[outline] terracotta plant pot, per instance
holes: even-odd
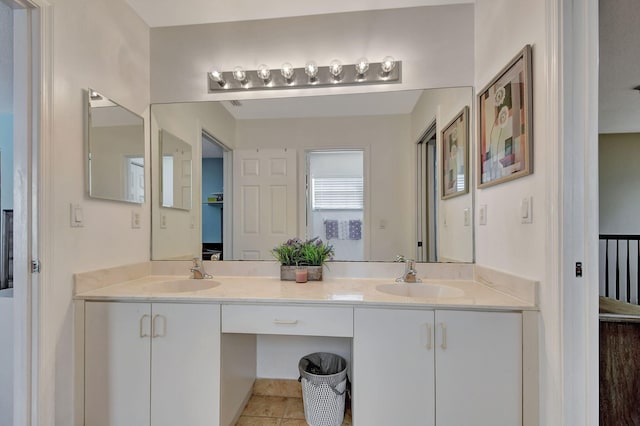
[[[281,265],[280,270],[280,279],[283,281],[295,281],[296,279],[295,272],[297,268],[296,266],[287,266]],[[322,281],[322,272],[323,266],[307,266],[307,281]]]

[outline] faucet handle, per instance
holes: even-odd
[[[397,255],[395,261],[396,262],[404,262],[406,261],[406,257],[403,255]]]

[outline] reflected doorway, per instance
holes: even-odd
[[[417,237],[416,260],[420,262],[436,262],[438,257],[437,250],[437,187],[437,160],[436,137],[436,123],[434,120],[417,143],[417,149],[416,153],[417,163]]]
[[[335,250],[334,260],[353,261],[364,261],[365,246],[364,223],[364,150],[334,150],[332,151],[307,151],[307,172],[306,176],[307,188],[307,238],[319,237],[333,246]]]
[[[231,151],[210,133],[203,131],[202,136],[202,226],[202,260],[224,260],[225,244],[229,238],[225,229],[225,207],[228,203],[225,189],[228,185],[225,172],[228,165],[228,157]]]

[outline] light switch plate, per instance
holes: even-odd
[[[162,229],[166,229],[167,227],[167,218],[166,214],[162,213],[160,215],[160,228]]]
[[[520,207],[520,213],[521,223],[526,224],[530,224],[533,222],[532,213],[532,209],[533,197],[526,197],[521,200]]]
[[[485,225],[487,224],[487,205],[485,204],[481,204],[479,210],[479,224],[484,226]]]
[[[464,226],[470,226],[470,218],[471,214],[470,212],[470,208],[465,208],[464,211]]]
[[[84,227],[84,215],[82,207],[78,204],[70,203],[70,227]]]

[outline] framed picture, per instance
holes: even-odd
[[[444,128],[441,132],[442,150],[442,171],[441,179],[442,185],[441,198],[446,199],[461,195],[468,193],[469,188],[468,181],[468,139],[469,129],[468,122],[469,108],[465,106]]]
[[[533,172],[532,151],[532,100],[531,65],[531,46],[527,45],[507,65],[478,95],[478,127],[479,131],[478,160],[478,188],[484,188],[528,175]]]

